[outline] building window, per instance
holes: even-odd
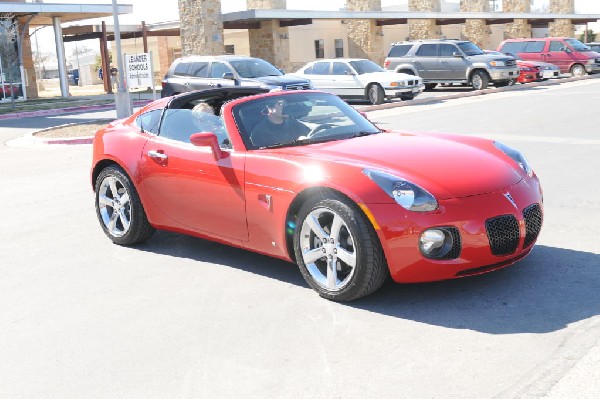
[[[342,58],[344,57],[343,44],[343,39],[336,39],[334,40],[335,52],[335,57],[338,58]]]
[[[314,40],[315,46],[315,56],[317,59],[320,58],[324,58],[324,39]]]
[[[228,54],[232,55],[235,54],[235,49],[234,45],[225,45],[225,53]]]

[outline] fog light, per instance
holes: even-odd
[[[419,241],[419,248],[423,255],[429,258],[435,259],[444,258],[453,247],[453,235],[444,229],[435,228],[424,231],[421,235]]]

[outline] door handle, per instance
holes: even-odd
[[[149,157],[155,160],[162,162],[166,161],[168,158],[168,156],[162,152],[153,150],[151,150],[147,153]]]

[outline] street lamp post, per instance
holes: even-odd
[[[118,10],[116,0],[112,0],[112,4],[114,27],[114,33],[117,57],[117,67],[118,71],[117,78],[117,91],[114,95],[117,118],[123,118],[132,114],[132,108],[128,90],[127,90],[125,82],[125,75],[120,39],[120,29],[118,17]],[[110,73],[110,70],[106,72]]]

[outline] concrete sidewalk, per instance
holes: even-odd
[[[67,97],[63,103],[59,97],[43,98],[38,98],[30,102],[21,100],[16,102],[20,105],[31,104],[31,108],[41,108],[37,110],[27,111],[19,111],[18,108],[13,112],[0,114],[0,120],[64,114],[68,113],[107,110],[115,109],[114,94],[106,94],[97,94]],[[153,92],[132,92],[130,96],[134,108],[145,105],[153,100]],[[11,106],[10,102],[6,101],[0,103],[3,106]],[[160,98],[160,92],[157,90],[156,99]]]

